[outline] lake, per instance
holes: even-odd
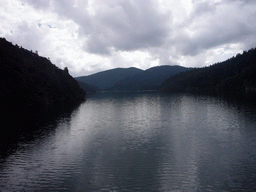
[[[183,94],[166,94],[154,92],[150,93],[101,93],[91,96],[68,116],[60,118],[54,122],[43,127],[31,134],[30,139],[24,139],[20,141],[5,155],[0,156],[0,191],[149,191],[256,191],[256,114],[255,107],[246,106],[214,97]]]

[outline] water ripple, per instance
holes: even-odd
[[[0,191],[7,191],[138,191],[256,191],[255,183],[256,161],[256,132],[255,128],[256,116],[248,107],[244,112],[241,107],[237,108],[215,98],[183,95],[143,94],[125,95],[118,97],[109,95],[105,97],[91,97],[84,103],[67,119],[60,120],[56,127],[50,131],[33,136],[35,140],[21,142],[18,149],[0,162]]]

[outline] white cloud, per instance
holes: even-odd
[[[168,16],[160,12],[157,8],[158,4],[153,1],[115,1],[115,3],[107,1],[97,1],[98,3],[93,8],[95,13],[91,19],[93,33],[89,34],[86,49],[88,52],[100,54],[110,54],[110,49],[114,47],[115,49],[127,51],[131,50],[135,50],[143,48],[147,48],[153,46],[159,46],[163,43],[169,32],[168,28],[166,24],[168,20]],[[81,25],[82,28],[87,28],[87,25]]]
[[[103,70],[118,67],[136,67],[144,69],[157,65],[173,65],[177,64],[192,67],[198,67],[212,64],[226,59],[244,50],[256,47],[256,1],[240,0],[217,0],[213,1],[207,0],[186,0],[182,1],[154,0],[112,0],[108,1],[102,0],[11,0],[0,0],[0,35],[13,43],[33,51],[37,50],[41,56],[49,57],[53,63],[62,68],[68,67],[72,76],[86,75]]]

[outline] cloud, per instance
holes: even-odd
[[[91,18],[93,30],[93,33],[88,36],[87,46],[87,50],[92,53],[103,54],[110,54],[109,49],[114,47],[117,50],[121,50],[126,51],[140,49],[157,46],[161,46],[164,42],[167,37],[168,37],[169,29],[166,24],[169,20],[168,15],[162,13],[157,9],[158,5],[155,1],[124,1],[122,0],[118,1],[114,4],[107,1],[98,1],[98,3],[94,8],[95,14]],[[86,28],[86,25],[82,25],[81,28]]]
[[[113,47],[117,50],[133,50],[155,46],[162,46],[170,31],[167,24],[170,20],[170,15],[163,13],[159,10],[159,4],[157,1],[145,0],[132,0],[128,1],[124,0],[107,1],[103,0],[96,0],[91,7],[93,14],[89,14],[89,1],[83,1],[65,0],[59,1],[51,1],[52,9],[62,18],[71,19],[79,25],[80,31],[87,39],[86,45],[84,46],[86,50],[92,53],[103,54],[110,54],[109,49]],[[44,1],[39,1],[25,0],[37,9],[44,9],[50,6],[49,0],[45,5]]]
[[[245,50],[256,46],[256,2],[245,0],[185,0],[181,1],[175,0],[171,1],[163,0],[80,0],[11,0],[0,0],[0,35],[13,42],[33,51],[37,50],[39,54],[50,58],[53,63],[62,68],[68,66],[71,74],[75,76],[84,75],[116,67],[138,67],[144,69],[157,65],[166,65],[203,66],[218,62]]]
[[[39,9],[48,9],[50,6],[50,2],[52,1],[38,0],[22,0],[24,4],[25,3],[28,3],[34,7],[34,8]]]
[[[193,13],[192,11],[190,18],[186,22],[190,21],[184,25],[180,30],[178,34],[173,38],[181,54],[194,56],[200,53],[209,49],[228,44],[241,43],[241,47],[245,47],[244,43],[248,37],[251,39],[250,35],[255,36],[256,32],[256,26],[253,18],[256,18],[255,12],[255,8],[250,10],[247,5],[242,7],[237,3],[232,3],[232,6],[228,3],[224,4],[216,3],[212,5],[208,3],[204,2],[202,3],[195,3]]]
[[[19,24],[15,30],[10,34],[6,36],[9,40],[15,42],[20,45],[22,45],[27,49],[34,50],[32,51],[39,50],[43,50],[47,43],[46,37],[49,30],[48,31],[48,27],[38,27],[40,26],[36,23],[29,23],[25,21],[23,21],[23,22]]]

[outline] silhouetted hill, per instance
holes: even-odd
[[[153,67],[129,77],[123,79],[107,90],[110,91],[120,91],[139,90],[159,90],[161,85],[165,80],[178,73],[186,71],[191,69],[185,67],[179,66],[156,66],[158,67]]]
[[[134,75],[142,71],[141,69],[137,69],[137,68],[132,67],[130,68],[118,68],[104,71],[94,74],[87,76],[76,77],[75,79],[80,82],[83,82],[98,88],[101,90],[105,90],[111,87],[116,84],[120,80],[132,75]]]
[[[186,92],[209,93],[220,94],[225,95],[230,97],[245,96],[252,95],[250,96],[255,97],[256,89],[256,49],[250,49],[252,50],[242,52],[244,54],[237,54],[236,57],[231,58],[223,62],[212,65],[212,66],[201,68],[196,69],[176,75],[172,77],[163,83],[162,88],[163,91],[172,92]]]
[[[72,107],[84,100],[85,92],[80,87],[77,81],[69,75],[67,67],[63,71],[54,65],[46,58],[38,56],[38,54],[24,49],[7,41],[3,38],[0,38],[0,62],[1,68],[0,72],[1,80],[0,86],[1,102],[1,125],[0,132],[1,136],[4,136],[6,131],[10,133],[22,131],[22,129],[32,129],[33,126],[26,126],[32,124],[37,123],[45,118],[50,118],[57,113],[62,113],[67,106]]]

